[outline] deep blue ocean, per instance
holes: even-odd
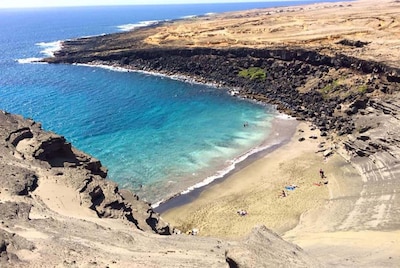
[[[154,203],[185,190],[192,186],[205,184],[232,169],[234,164],[260,148],[268,135],[272,120],[278,115],[272,107],[253,103],[230,96],[225,90],[142,73],[124,72],[85,66],[39,64],[28,63],[30,58],[39,58],[49,55],[52,49],[56,48],[60,40],[123,31],[141,22],[181,18],[187,16],[247,9],[307,3],[319,1],[287,2],[140,6],[19,9],[0,9],[0,109],[25,116],[41,122],[44,128],[64,136],[76,147],[98,158],[109,170],[109,178],[119,184],[121,188],[131,189],[144,199]],[[244,122],[248,122],[249,127],[243,127]]]

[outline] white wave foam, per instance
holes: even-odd
[[[99,64],[88,64],[78,63],[74,63],[71,65],[82,66],[94,68],[100,68],[113,71],[122,72],[130,72],[130,70],[125,68],[114,66],[105,65]]]
[[[185,15],[187,16],[183,16],[180,18],[185,19],[189,19],[198,17],[198,15]]]
[[[295,120],[297,119],[289,115],[283,113],[279,113],[276,117],[277,119],[286,120]]]
[[[48,57],[53,57],[55,52],[61,49],[62,47],[62,41],[56,41],[52,42],[44,42],[36,43],[36,45],[41,47],[44,48],[41,52],[43,54]]]
[[[104,36],[108,34],[104,33],[100,33],[102,34],[90,35],[82,36],[79,38],[88,38],[100,36]]]
[[[193,84],[204,85],[217,88],[221,87],[221,85],[212,83],[199,82],[195,79],[191,77],[182,75],[173,75],[149,71],[130,69],[116,66],[112,66],[102,63],[97,63],[93,62],[89,64],[73,64],[73,65],[90,67],[94,67],[111,70],[113,71],[124,72],[133,72],[140,73],[153,76],[164,77],[171,79],[180,81]]]
[[[16,61],[21,64],[29,64],[33,63],[40,64],[47,64],[44,62],[39,62],[43,59],[42,58],[38,58],[32,57],[33,58],[29,58],[17,59]]]
[[[54,57],[54,53],[62,48],[62,41],[56,41],[52,42],[44,42],[36,43],[35,45],[45,49],[43,49],[39,52],[47,57]],[[28,58],[17,59],[16,61],[21,64],[33,64],[31,63],[40,64],[45,64],[47,63],[43,62],[40,61],[44,58],[30,57]]]
[[[236,165],[242,162],[252,155],[268,149],[274,146],[279,144],[279,142],[274,143],[270,144],[263,146],[257,147],[252,149],[240,156],[234,159],[229,161],[230,165],[219,171],[215,174],[194,185],[189,187],[185,190],[181,192],[177,195],[176,196],[187,194],[198,188],[204,187],[205,186],[209,184],[218,179],[222,178],[230,172],[235,169]],[[163,200],[158,202],[151,205],[153,209],[154,208],[158,207],[159,205],[163,203],[168,200]]]
[[[125,24],[123,25],[117,26],[118,29],[122,31],[130,31],[136,28],[149,26],[154,25],[155,25],[161,22],[160,20],[150,20],[148,21],[142,21],[138,23]]]

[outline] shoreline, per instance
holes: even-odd
[[[154,76],[162,77],[187,83],[201,85],[223,90],[232,96],[240,99],[243,101],[248,101],[259,105],[270,106],[274,108],[276,114],[271,123],[271,132],[262,143],[239,155],[233,159],[227,160],[232,162],[231,165],[217,171],[212,175],[207,177],[184,190],[153,204],[150,203],[152,208],[160,214],[172,208],[186,204],[192,200],[209,187],[224,180],[260,158],[286,144],[294,133],[295,127],[299,121],[283,112],[278,110],[276,105],[260,100],[248,98],[247,96],[240,93],[240,88],[231,88],[218,83],[213,83],[199,77],[180,74],[171,74],[164,72],[149,71],[132,68],[128,66],[119,66],[113,63],[99,62],[94,62],[90,63],[77,63],[72,65],[94,68],[101,68],[107,70],[119,72],[134,72]],[[276,142],[275,136],[285,132],[280,125],[290,121],[297,122],[287,125],[290,128],[289,133],[284,133],[284,139]],[[33,64],[44,63],[36,60],[29,62],[18,62],[22,64],[28,63]],[[62,48],[62,44],[56,50],[52,50],[52,54]]]
[[[287,64],[287,53],[297,53],[296,59],[303,63],[295,66],[294,70],[298,71],[301,75],[289,76],[296,79],[290,80],[288,84],[281,79],[272,89],[254,93],[250,90],[246,90],[246,84],[240,88],[246,91],[230,91],[234,94],[238,93],[239,97],[242,93],[244,98],[253,99],[257,98],[263,102],[280,104],[280,110],[286,111],[290,114],[295,114],[300,119],[309,119],[314,125],[318,125],[321,129],[327,131],[326,136],[330,133],[334,133],[344,137],[343,135],[349,134],[356,130],[356,126],[351,113],[346,107],[351,106],[351,102],[363,95],[374,91],[389,92],[394,89],[394,86],[389,90],[377,80],[372,83],[369,77],[372,73],[370,71],[373,65],[383,72],[386,67],[378,64],[374,61],[366,61],[362,58],[355,57],[350,51],[354,51],[352,43],[348,44],[344,43],[343,46],[348,46],[348,48],[335,46],[339,43],[333,41],[341,39],[346,41],[347,36],[341,36],[341,30],[345,34],[349,27],[361,27],[356,23],[358,19],[357,11],[364,7],[364,2],[367,6],[372,1],[366,0],[358,0],[353,12],[353,5],[343,6],[333,6],[329,7],[329,11],[343,11],[342,17],[347,14],[355,21],[349,26],[347,24],[338,29],[339,34],[335,36],[335,40],[331,39],[331,35],[326,36],[326,32],[319,32],[319,28],[311,31],[306,31],[306,33],[311,33],[303,37],[297,35],[298,31],[295,29],[300,21],[300,26],[302,21],[297,20],[294,16],[294,29],[290,29],[294,35],[289,36],[295,38],[301,43],[301,47],[305,47],[311,50],[316,45],[324,45],[327,41],[333,44],[327,52],[321,54],[317,53],[315,54],[311,53],[312,57],[308,56],[307,50],[297,50],[295,45],[292,46],[293,51],[282,50],[278,50],[268,56],[270,58],[274,59],[274,64],[276,61],[276,68],[268,68],[267,72],[274,73],[279,77],[286,77],[288,74],[279,70],[286,70]],[[176,77],[176,74],[188,73],[191,69],[186,66],[182,66],[178,64],[174,65],[180,59],[180,49],[175,50],[177,54],[167,60],[159,60],[166,59],[165,55],[169,52],[167,48],[166,51],[153,51],[150,44],[148,50],[136,52],[133,49],[131,58],[123,57],[117,60],[113,54],[102,56],[100,62],[96,55],[86,54],[84,50],[77,53],[77,56],[71,57],[67,57],[62,53],[58,55],[58,59],[53,61],[49,60],[49,62],[58,63],[72,63],[77,62],[93,64],[93,63],[106,62],[108,66],[114,66],[108,68],[122,67],[126,66],[131,70],[141,69],[141,72],[153,71],[172,78]],[[343,84],[352,84],[351,90],[353,91],[350,99],[340,99],[343,105],[337,106],[337,99],[327,101],[323,101],[323,94],[322,89],[329,89],[335,85],[335,79],[339,79],[339,74],[342,78],[345,74],[350,76],[349,81],[343,81]],[[215,87],[225,85],[224,81],[214,79],[215,75],[224,77],[230,81],[229,85],[238,85],[231,81],[238,82],[237,76],[232,76],[232,72],[225,73],[226,68],[216,68],[210,76],[202,76],[197,72],[195,76],[189,75],[191,81],[181,79],[186,82],[196,81],[206,85],[208,81],[221,81],[211,85]],[[119,48],[119,43],[106,38],[101,40],[88,40],[84,44],[96,46],[98,41],[103,45],[103,41],[108,42],[111,47]],[[338,50],[347,52],[344,57],[351,62],[350,67],[359,66],[356,68],[349,68],[347,60],[342,61],[342,56],[335,56],[331,57],[329,50],[333,53]],[[177,32],[171,31],[172,43],[165,46],[166,48],[173,47],[174,41],[176,37],[183,38],[182,33],[180,29],[175,29]],[[268,32],[273,36],[278,33],[276,37],[283,39],[279,43],[287,41],[285,31],[281,35],[280,31],[272,31]],[[328,7],[319,6],[319,9],[301,10],[301,12],[317,15],[318,11],[322,9],[327,9]],[[191,59],[198,64],[198,54],[202,55],[201,51],[196,51],[189,55],[189,63]],[[298,88],[298,84],[303,82],[304,79],[310,80],[297,91],[301,94],[296,96],[296,92],[289,90],[294,87]],[[335,25],[335,29],[337,28],[335,20],[336,16],[326,21],[326,25],[330,26]],[[213,63],[214,66],[223,66],[225,59],[216,59]],[[147,56],[151,52],[157,52],[160,54],[155,56],[155,60],[148,59]],[[80,52],[87,57],[84,61],[79,61],[78,56]],[[162,70],[158,67],[164,64],[172,64],[169,68]],[[396,81],[396,72],[386,79]],[[285,100],[292,98],[298,100],[299,96],[301,102],[295,101],[287,103]],[[340,65],[333,68],[330,63],[333,61],[338,61],[337,64]],[[210,58],[204,57],[203,62],[208,66]],[[318,74],[321,79],[317,85],[314,77]],[[307,38],[304,40],[309,40],[311,46],[305,46],[303,38]],[[343,67],[340,73],[333,70],[339,67]],[[233,64],[237,64],[240,69],[241,63],[233,60]],[[207,74],[210,69],[204,69],[202,74]],[[219,29],[210,24],[210,30]],[[308,106],[309,105],[318,102],[322,105]],[[157,37],[157,33],[151,32],[150,35]],[[361,72],[362,78],[359,73],[354,75],[353,71]],[[252,61],[245,60],[245,63],[252,64]],[[229,57],[229,54],[223,54],[222,57]],[[310,67],[312,71],[303,72],[304,69],[309,70]],[[271,14],[264,18],[268,21]],[[74,43],[72,43],[70,49],[74,49]],[[282,92],[282,87],[289,89]],[[253,47],[253,44],[245,42],[244,45],[249,44]],[[364,64],[371,63],[370,68]],[[358,82],[353,85],[354,78]],[[324,66],[318,69],[314,66]],[[274,47],[272,43],[267,47]],[[266,66],[272,66],[266,62],[265,62]],[[297,221],[301,217],[297,214]],[[132,44],[137,46],[140,42]],[[343,91],[348,90],[344,86]],[[359,112],[355,108],[354,113]],[[279,27],[282,25],[278,24],[275,26]],[[388,70],[395,70],[388,67]],[[281,17],[277,13],[276,17]],[[192,30],[196,30],[195,26]],[[274,53],[278,53],[277,57]],[[268,98],[272,95],[272,99]],[[145,57],[142,60],[141,56]],[[315,61],[313,56],[317,59]],[[310,92],[312,94],[305,94]],[[310,26],[313,26],[311,22]],[[174,37],[174,34],[178,35]],[[371,51],[374,51],[372,47]],[[365,85],[365,83],[371,87]],[[147,38],[145,41],[148,42]]]
[[[139,70],[125,66],[118,66],[114,64],[107,65],[103,62],[95,62],[87,64],[72,64],[74,65],[95,68],[99,68],[119,72],[134,72],[153,76],[157,76],[179,81],[186,83],[196,84],[223,90],[229,94],[244,101],[252,102],[259,105],[270,106],[274,108],[276,114],[272,120],[271,127],[271,132],[262,143],[250,149],[244,153],[232,159],[228,160],[232,162],[229,166],[216,171],[211,175],[181,191],[173,195],[151,205],[156,212],[160,213],[177,206],[188,203],[211,185],[227,178],[241,169],[249,165],[260,158],[282,146],[288,142],[295,131],[298,121],[294,118],[286,114],[279,111],[275,105],[253,99],[242,97],[236,88],[230,88],[220,84],[204,81],[200,78],[196,77],[159,72]],[[277,135],[284,138],[277,141]],[[289,133],[286,133],[287,129],[285,127],[289,128]],[[293,121],[293,123],[288,122]]]
[[[132,68],[130,65],[123,66],[110,62],[108,65],[107,62],[97,62],[85,63],[75,63],[71,65],[90,67],[93,68],[100,68],[113,71],[120,72],[132,72],[154,76],[166,78],[186,83],[206,86],[208,87],[212,87],[216,89],[221,89],[226,91],[232,96],[236,96],[239,98],[259,104],[264,105],[269,105],[275,107],[276,105],[271,104],[260,101],[253,99],[245,98],[245,96],[240,95],[237,88],[233,88],[225,86],[219,83],[214,83],[206,80],[200,77],[186,75],[180,74],[176,74],[160,71],[150,71]]]
[[[350,165],[340,155],[336,154],[326,159],[321,153],[317,153],[320,144],[326,142],[326,147],[333,146],[327,139],[319,136],[319,130],[314,128],[310,123],[298,122],[295,131],[288,142],[269,152],[221,180],[210,185],[194,195],[174,201],[162,208],[161,217],[182,232],[186,232],[194,228],[199,230],[199,235],[233,239],[245,236],[254,225],[262,224],[276,232],[282,234],[292,229],[299,224],[301,216],[304,212],[322,207],[329,198],[330,185],[319,184],[321,180],[318,173],[319,168],[327,169],[328,182],[333,178],[331,172],[340,165]],[[287,185],[295,185],[300,186],[293,191],[285,190],[288,195],[285,199],[278,196]],[[244,209],[249,214],[241,217],[236,212]],[[299,141],[300,137],[305,137],[304,141]]]
[[[210,182],[199,187],[192,186],[190,191],[186,190],[171,197],[157,204],[156,206],[152,205],[152,207],[156,212],[161,214],[171,209],[185,205],[198,198],[201,193],[224,181],[241,170],[251,165],[251,164],[283,146],[288,143],[295,133],[295,131],[299,122],[294,119],[284,119],[274,118],[271,127],[271,132],[267,138],[263,143],[261,147],[255,147],[261,149],[250,154],[246,154],[244,159],[233,164],[233,168],[221,176],[214,179]],[[277,136],[281,136],[279,142],[274,141]]]

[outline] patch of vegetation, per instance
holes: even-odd
[[[368,89],[368,86],[366,85],[362,85],[358,86],[357,90],[362,94],[366,93]]]
[[[238,74],[238,76],[250,79],[251,80],[265,80],[266,78],[266,74],[265,70],[259,67],[251,67],[247,69],[242,69]]]
[[[327,84],[321,89],[320,88],[320,92],[325,100],[335,95],[347,94],[349,91],[349,90],[346,86],[346,81],[344,77],[341,77],[337,79],[332,81],[331,83]]]
[[[323,88],[321,89],[321,93],[324,95],[326,95],[335,91],[341,86],[341,83],[339,79],[338,80],[334,80],[332,83],[328,84]]]

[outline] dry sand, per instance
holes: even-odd
[[[282,233],[296,226],[302,213],[310,209],[323,206],[330,197],[330,193],[337,183],[336,180],[345,179],[337,171],[343,167],[352,168],[337,154],[324,160],[322,153],[318,153],[320,142],[327,142],[321,138],[314,139],[310,136],[320,137],[320,131],[303,122],[299,124],[298,129],[290,142],[232,175],[227,179],[205,191],[195,201],[180,207],[172,209],[162,215],[164,219],[185,231],[195,228],[200,229],[201,235],[233,238],[243,236],[249,232],[254,225],[263,224],[275,231]],[[290,191],[286,190],[288,196],[283,198],[279,196],[285,187],[293,184],[298,185],[297,189]],[[324,170],[328,184],[317,185],[321,180],[319,172],[320,168]],[[249,213],[245,216],[238,216],[237,211],[242,209]],[[302,137],[306,138],[301,143],[298,139]],[[332,146],[329,141],[326,146]]]
[[[275,47],[297,47],[318,49],[322,53],[330,54],[334,52],[341,53],[363,59],[384,61],[389,65],[399,67],[400,45],[400,18],[399,14],[400,6],[399,2],[394,0],[359,0],[328,3],[320,3],[301,6],[294,6],[254,10],[239,12],[216,14],[209,17],[203,17],[166,24],[146,39],[148,44],[166,46],[209,47],[217,48],[248,47],[256,48]],[[336,44],[343,39],[357,40],[369,43],[368,49],[362,48],[356,49]]]

